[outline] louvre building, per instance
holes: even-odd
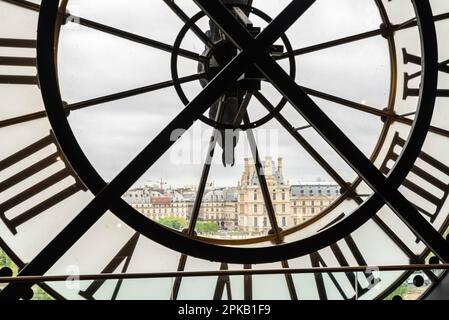
[[[205,306],[229,306],[229,300],[245,300],[235,312],[247,312],[247,317],[275,316],[275,300],[289,300],[294,311],[302,310],[296,300],[423,300],[448,300],[449,288],[449,0],[181,0],[0,0],[0,300],[82,300],[86,305],[99,300],[170,301],[158,306],[181,306],[176,315],[213,318],[216,314]],[[315,307],[314,312],[335,309]]]

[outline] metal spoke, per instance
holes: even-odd
[[[340,155],[365,181],[377,194],[383,198],[386,202],[420,238],[421,240],[434,250],[437,255],[444,259],[449,259],[449,255],[448,244],[443,238],[402,194],[391,185],[383,175],[325,114],[319,108],[296,83],[294,83],[291,79],[274,61],[271,57],[267,56],[261,64],[263,71],[272,81],[278,89],[287,97],[294,107],[320,134]]]
[[[66,105],[64,110],[73,111],[105,103],[127,98],[134,96],[159,90],[173,86],[175,81],[170,80],[168,81],[162,82],[155,84],[121,92],[96,98]],[[44,118],[47,116],[46,110],[37,112],[0,121],[0,128],[6,127],[21,123]],[[205,75],[202,73],[184,77],[178,79],[180,83],[185,83],[201,79]]]
[[[314,4],[316,0],[293,0],[290,4],[285,7],[275,20],[271,22],[261,34],[257,38],[256,43],[253,38],[246,30],[224,6],[222,3],[213,1],[201,0],[194,0],[197,4],[221,29],[230,39],[234,39],[243,37],[248,41],[254,45],[250,50],[256,50],[259,54],[262,46],[264,48],[263,53],[268,46],[273,44],[277,40]],[[224,18],[228,23],[229,28],[224,28],[219,21],[223,21]]]
[[[398,185],[393,185],[371,162],[353,143],[328,117],[314,102],[275,61],[267,52],[261,52],[256,62],[256,66],[278,90],[292,105],[318,132],[329,144],[375,192],[406,224],[442,261],[449,261],[449,244],[402,194],[397,189]],[[230,13],[221,4],[221,10],[217,10],[220,5],[209,7],[204,0],[196,0],[216,23],[231,39],[239,48],[244,51],[256,45],[259,39],[263,39],[264,35],[259,36],[256,41],[244,27],[238,24]],[[437,60],[436,50],[427,50],[428,59]],[[428,83],[437,83],[437,74],[427,76]],[[285,19],[293,18],[296,12],[286,13]],[[432,28],[433,24],[428,24],[427,28]],[[426,121],[430,122],[431,118],[427,116]]]
[[[86,207],[20,272],[20,276],[43,274],[49,270],[73,245],[88,229],[94,225],[112,204],[111,199],[119,199],[126,190],[176,142],[171,140],[172,134],[175,130],[183,129],[187,130],[219,97],[226,89],[229,83],[234,81],[248,69],[261,53],[266,51],[285,31],[314,1],[303,1],[299,4],[295,2],[287,7],[260,35],[256,46],[239,53],[202,91],[133,161],[110,183],[106,185]],[[0,297],[19,298],[29,285],[10,284],[0,292]],[[42,41],[49,46],[43,46],[37,59],[54,55],[53,48],[54,38],[47,32]],[[43,12],[53,12],[47,16],[43,14],[40,19],[41,27],[46,18],[55,18],[56,3],[50,2],[43,2]],[[209,9],[215,6],[218,11],[223,11],[223,6],[218,2],[209,3],[202,0],[202,6],[206,5]],[[48,69],[44,68],[45,74],[50,77],[54,71],[50,65]],[[47,31],[54,32],[51,25]],[[58,134],[59,129],[55,127],[55,133]]]
[[[313,148],[302,135],[300,135],[294,127],[289,123],[287,119],[280,114],[278,114],[275,118],[292,136],[334,180],[345,192],[359,204],[363,203],[363,199],[356,192],[351,184],[345,181],[335,169]],[[416,256],[403,241],[399,239],[395,233],[379,218],[376,216],[372,219],[408,257],[413,261],[418,262]],[[274,110],[274,106],[260,93],[256,93],[255,96],[270,113]]]
[[[265,177],[264,167],[260,160],[260,158],[254,135],[252,130],[248,128],[247,132],[247,136],[251,151],[254,162],[256,172],[267,211],[272,230],[274,234],[275,238],[275,244],[282,244],[282,239],[280,235],[280,230],[277,222],[276,215],[271,199],[271,197],[267,183]],[[243,120],[244,124],[249,124],[250,120],[248,114],[245,115]]]
[[[210,140],[205,162],[199,184],[192,211],[188,229],[187,230],[187,235],[191,237],[195,236],[195,230],[201,207],[212,163],[218,138],[219,138],[220,133],[218,129],[214,129]],[[179,277],[175,279],[171,296],[171,300],[177,300],[178,295],[182,280],[183,279]],[[178,266],[177,271],[184,271],[188,257],[188,256],[182,253]],[[224,111],[223,102],[224,104],[223,98],[220,98],[220,104],[218,110],[217,115],[215,120],[219,122],[222,118]]]
[[[24,275],[44,274],[80,237],[102,217],[111,204],[111,199],[119,199],[146,170],[150,167],[176,142],[172,140],[172,133],[182,129],[187,130],[215,101],[226,89],[229,82],[233,81],[246,71],[253,57],[247,52],[242,52],[223,70],[204,89],[144,150],[109,184],[47,245],[19,274]],[[9,285],[0,292],[0,297],[20,297],[21,293],[28,286],[18,285]],[[45,4],[50,5],[50,1]]]
[[[275,244],[281,244],[283,240],[280,234],[280,229],[277,222],[275,210],[272,201],[267,182],[265,176],[264,167],[261,162],[256,142],[253,131],[249,129],[246,131],[255,167],[255,169],[258,179],[270,222],[271,227],[275,237]],[[285,277],[290,296],[292,300],[298,300],[293,280],[291,274],[285,274]],[[246,112],[243,118],[243,122],[247,125],[251,122],[248,113]],[[287,261],[282,261],[281,264],[284,269],[288,269],[289,265]],[[246,95],[250,95],[249,93]]]
[[[290,134],[309,154],[313,158],[332,178],[337,183],[348,192],[352,192],[351,187],[347,183],[334,168],[332,165],[327,162],[317,150],[297,131],[283,115],[279,113],[274,117]],[[259,92],[255,92],[255,96],[258,100],[269,112],[273,112],[275,108],[263,94]]]
[[[316,90],[302,86],[299,87],[306,93],[312,96],[325,100],[330,101],[343,106],[347,107],[370,114],[386,119],[408,125],[412,127],[414,120],[405,117],[415,114],[414,113],[410,114],[400,115],[385,110],[381,110],[377,108],[349,100]],[[445,137],[449,137],[449,131],[435,126],[430,126],[428,131]]]
[[[170,53],[174,52],[173,46],[167,44],[162,42],[145,37],[132,33],[109,26],[80,17],[72,16],[71,17],[70,21],[78,23],[83,26],[109,34],[114,36],[134,42],[138,43]],[[191,51],[183,49],[179,49],[177,53],[179,55],[189,59],[197,61],[201,61],[202,59],[200,55]]]
[[[416,18],[414,18],[399,24],[394,25],[390,27],[383,27],[369,31],[345,37],[302,48],[294,50],[293,53],[294,56],[298,56],[319,51],[322,50],[332,48],[336,46],[352,43],[353,42],[387,34],[392,34],[396,31],[414,27],[417,27]],[[440,21],[445,19],[449,19],[449,13],[434,16],[434,21]],[[285,59],[291,55],[288,53],[284,53],[274,59],[278,60]]]
[[[135,89],[125,91],[101,97],[80,102],[67,105],[66,109],[70,111],[77,110],[96,105],[114,101],[127,98],[134,96],[151,92],[163,89],[168,88],[174,85],[174,80],[166,81]],[[179,83],[185,83],[193,81],[198,80],[204,77],[204,73],[199,73],[201,74],[197,74],[179,78]]]
[[[360,103],[356,102],[323,92],[303,86],[299,86],[303,91],[309,95],[325,100],[333,102],[340,105],[344,106],[374,115],[381,117],[390,117],[388,116],[394,117],[391,114],[383,110]]]
[[[185,23],[187,23],[190,19],[188,15],[172,0],[163,0],[178,17]],[[207,47],[211,48],[214,44],[206,34],[195,24],[191,27],[192,30],[198,37]]]
[[[362,33],[330,41],[319,44],[306,47],[299,49],[294,50],[293,53],[296,56],[302,55],[334,47],[340,45],[347,44],[355,41],[359,41],[365,39],[381,35],[385,29],[381,28]],[[291,55],[288,53],[284,53],[274,59],[278,60],[285,59]]]
[[[396,30],[401,30],[409,28],[416,27],[417,25],[417,23],[416,18],[414,18],[400,24],[396,25]],[[445,13],[437,15],[434,16],[434,21],[441,21],[447,19],[449,19],[449,12],[447,13]]]

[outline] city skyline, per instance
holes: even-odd
[[[134,184],[131,189],[149,187],[158,187],[161,189],[173,189],[189,187],[197,187],[199,183],[176,183],[175,179],[171,179],[164,177],[158,176],[160,177],[146,175],[138,181],[138,183]],[[291,185],[312,184],[318,183],[333,184],[337,185],[338,184],[331,179],[327,179],[323,176],[317,176],[313,179],[307,178],[303,179],[297,176],[293,178],[289,177],[287,179]],[[231,181],[227,183],[220,183],[220,180],[209,180],[207,183],[208,186],[212,186],[219,188],[223,188],[236,187],[240,178],[239,176],[234,184]],[[263,158],[265,159],[269,158],[274,159],[276,158],[271,156],[267,156]],[[253,160],[249,158],[244,158],[250,160],[254,164]],[[242,164],[242,169],[244,167]],[[280,157],[278,158],[285,159]]]

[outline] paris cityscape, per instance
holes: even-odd
[[[212,182],[207,184],[196,225],[196,231],[211,236],[228,237],[262,236],[271,230],[271,224],[267,212],[264,198],[260,186],[254,163],[251,159],[245,159],[244,168],[239,181],[233,186],[218,186]],[[325,210],[340,194],[340,187],[333,182],[328,182],[320,180],[312,182],[301,182],[297,184],[290,184],[283,171],[283,158],[274,159],[270,157],[266,157],[263,162],[263,171],[270,193],[271,200],[276,216],[278,227],[284,230],[305,222]],[[134,209],[151,219],[174,229],[182,230],[187,227],[191,216],[197,194],[198,186],[170,187],[166,188],[162,180],[159,185],[143,185],[129,190],[123,197]]]

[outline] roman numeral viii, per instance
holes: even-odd
[[[380,280],[375,278],[372,272],[368,270],[363,273],[364,282],[368,285],[362,286],[360,277],[356,277],[354,272],[348,272],[344,274],[353,291],[353,295],[348,297],[347,290],[345,290],[343,283],[340,283],[333,273],[329,273],[328,275],[333,284],[342,298],[346,300],[361,296],[368,292],[371,288],[371,285],[377,284]],[[356,262],[360,266],[367,266],[367,264],[352,236],[348,236],[344,240]],[[315,280],[320,300],[327,300],[328,296],[325,284],[323,273],[315,273]],[[350,265],[339,245],[336,243],[330,246],[331,251],[340,266],[345,267]],[[311,264],[313,268],[328,267],[328,265],[323,257],[317,252],[310,255]]]
[[[415,96],[419,96],[419,88],[414,88],[410,87],[410,81],[417,78],[421,76],[421,71],[412,74],[404,73],[404,83],[403,98],[405,101],[408,97]],[[421,57],[411,54],[407,52],[406,48],[403,48],[402,51],[404,64],[413,64],[421,66]],[[439,71],[444,73],[449,74],[449,59],[439,63]],[[449,97],[449,89],[438,89],[436,94],[440,97]]]
[[[37,76],[22,75],[16,74],[0,74],[0,84],[6,84],[29,85],[37,85],[38,81]],[[0,55],[0,66],[21,67],[36,67],[36,58],[32,57],[27,57],[5,56]],[[36,49],[36,40],[14,39],[0,38],[0,48],[32,49]]]
[[[136,248],[140,235],[139,233],[135,233],[131,238],[101,272],[103,274],[107,274],[114,273],[119,267],[123,262],[123,266],[121,269],[121,273],[125,273],[128,269],[131,260]],[[101,287],[105,284],[106,280],[95,280],[87,289],[79,292],[81,296],[88,300],[95,300],[94,296]],[[116,285],[112,294],[111,300],[116,300],[122,284],[123,280],[119,279]]]
[[[85,187],[68,163],[64,159],[61,153],[52,132],[49,135],[41,139],[1,161],[0,162],[0,172],[7,170],[13,170],[17,167],[20,171],[5,179],[0,182],[0,195],[6,191],[21,184],[21,183],[37,174],[44,177],[37,182],[23,191],[8,198],[0,203],[0,218],[13,234],[17,234],[17,228],[21,225],[82,190],[86,191]],[[73,184],[61,191],[44,199],[44,200],[25,211],[19,210],[21,213],[12,218],[8,218],[6,214],[9,210],[13,209],[42,192],[56,185],[68,177],[72,177],[75,180]],[[42,154],[46,153],[48,155],[23,169],[20,162],[28,159],[37,153]],[[44,173],[49,167],[63,163],[64,167],[55,173],[49,175]],[[46,151],[49,146],[56,147],[56,151]]]
[[[423,214],[429,217],[431,222],[434,222],[440,212],[443,205],[449,194],[449,184],[443,180],[443,177],[449,177],[449,167],[439,161],[425,152],[421,152],[417,162],[421,164],[419,167],[416,163],[410,172],[421,179],[413,181],[411,175],[404,181],[403,186],[419,197],[416,201],[411,200],[417,209]],[[388,174],[393,164],[398,160],[401,148],[404,148],[406,141],[400,137],[396,132],[387,155],[380,169],[384,174]]]

